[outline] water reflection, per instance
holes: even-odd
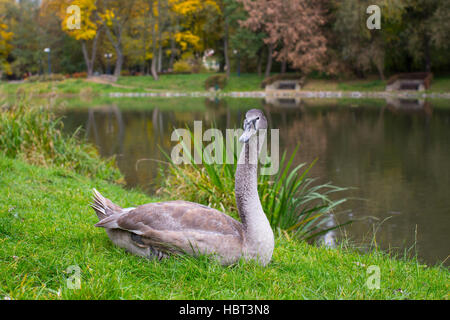
[[[282,108],[298,108],[303,106],[302,101],[299,97],[284,98],[274,97],[267,97],[263,100],[265,104],[271,106],[269,107]]]
[[[377,105],[347,106],[338,101],[318,104],[305,101],[292,102],[251,99],[232,99],[222,100],[206,98],[173,99],[160,99],[131,99],[135,107],[129,107],[129,101],[118,99],[111,103],[95,105],[87,109],[69,109],[65,113],[65,128],[71,132],[82,125],[89,140],[97,145],[102,156],[115,156],[129,186],[138,186],[152,193],[156,187],[159,161],[166,161],[159,148],[169,152],[174,143],[169,140],[174,128],[193,127],[193,120],[203,120],[206,127],[215,126],[221,129],[239,127],[246,111],[252,107],[264,108],[271,128],[280,128],[281,150],[292,150],[300,142],[301,147],[295,158],[296,163],[317,161],[310,174],[322,182],[330,182],[339,186],[356,187],[347,191],[344,196],[362,200],[349,201],[342,209],[346,214],[337,221],[329,220],[330,225],[341,223],[350,218],[357,219],[369,217],[345,228],[351,239],[358,242],[371,233],[373,224],[391,217],[380,226],[377,235],[377,242],[382,248],[395,247],[402,249],[408,248],[417,240],[417,249],[420,257],[431,264],[443,260],[448,256],[450,200],[448,189],[450,182],[450,107],[433,108],[433,103],[420,100],[412,101],[390,100],[385,104]],[[335,245],[338,232],[334,231],[324,236],[322,241],[330,245]]]

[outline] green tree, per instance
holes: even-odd
[[[343,63],[357,75],[362,76],[369,72],[375,67],[381,79],[385,78],[385,57],[387,48],[392,46],[399,41],[399,33],[402,27],[402,15],[404,11],[403,0],[384,0],[380,1],[360,0],[341,0],[335,2],[336,6],[335,20],[333,28],[333,32],[337,40],[337,50],[340,54],[340,58]],[[366,11],[370,4],[375,4],[379,6],[381,10],[381,29],[368,29],[366,23],[369,16]]]

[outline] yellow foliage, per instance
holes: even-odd
[[[72,18],[72,14],[66,12],[68,5],[63,1],[60,7],[60,9],[62,20],[61,26],[63,31],[64,31],[77,40],[89,40],[94,38],[97,33],[99,20],[98,22],[95,18],[95,12],[97,9],[95,0],[73,0],[69,5],[77,5],[80,9],[80,15],[81,21],[79,29],[69,29],[68,24],[68,20]]]
[[[153,53],[151,52],[147,52],[145,55],[145,59],[148,60],[154,59],[153,58]]]
[[[171,11],[181,18],[180,24],[183,30],[174,35],[176,41],[180,46],[182,51],[190,50],[201,51],[203,50],[203,42],[199,40],[204,36],[205,29],[204,26],[207,21],[208,14],[221,14],[220,6],[218,4],[218,0],[168,0]]]
[[[108,26],[112,26],[113,22],[114,21],[112,21],[115,16],[114,12],[111,10],[106,8],[105,13],[100,13],[99,16],[103,19],[101,20],[106,21],[106,23]]]
[[[169,0],[169,4],[172,6],[172,10],[176,13],[182,15],[191,15],[195,13],[203,10],[209,6],[216,10],[220,14],[220,8],[216,2],[212,0]]]
[[[182,32],[176,32],[174,36],[177,43],[180,44],[182,51],[184,51],[187,49],[188,45],[192,46],[194,49],[198,50],[201,48],[201,44],[200,37],[193,34],[189,31],[184,31]]]
[[[2,44],[5,43],[5,44],[12,39],[13,35],[13,33],[12,32],[8,32],[8,27],[6,24],[0,23],[0,40]]]
[[[10,43],[11,39],[12,41],[13,33],[8,31],[8,27],[6,24],[0,23],[0,69],[4,70],[8,73],[10,73],[10,70],[9,65],[6,60],[7,57],[12,49],[12,45]]]

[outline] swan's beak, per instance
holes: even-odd
[[[245,120],[244,123],[244,131],[239,140],[241,143],[245,143],[249,141],[252,136],[256,133],[256,131],[252,122]]]

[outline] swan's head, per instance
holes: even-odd
[[[256,134],[258,130],[263,129],[267,129],[267,120],[264,114],[261,110],[257,109],[250,109],[246,114],[243,127],[244,131],[239,140],[242,143],[248,142],[252,136]]]

